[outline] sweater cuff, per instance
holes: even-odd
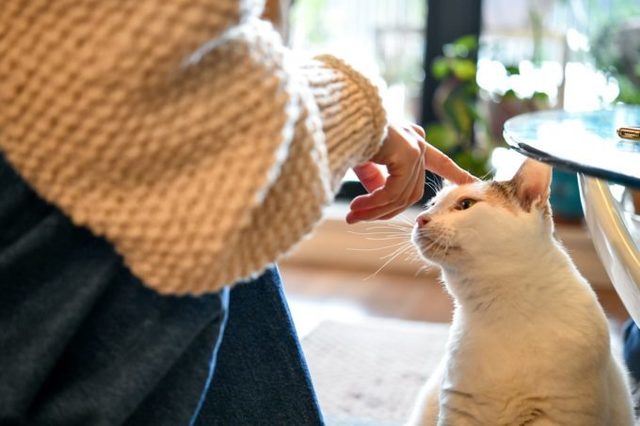
[[[336,189],[345,173],[349,168],[366,161],[376,154],[386,134],[387,120],[379,92],[374,84],[343,61],[330,55],[321,55],[305,65],[303,69],[322,118],[322,126],[327,148],[332,178],[332,187]]]

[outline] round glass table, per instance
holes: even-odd
[[[513,149],[523,154],[562,169],[578,173],[581,197],[586,222],[597,252],[614,286],[626,308],[637,324],[640,324],[640,217],[621,199],[613,194],[612,187],[618,184],[628,188],[640,190],[640,141],[633,141],[619,138],[616,131],[619,127],[640,126],[640,107],[623,106],[601,111],[575,113],[560,111],[547,111],[524,114],[508,120],[504,127],[504,138]]]

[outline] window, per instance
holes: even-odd
[[[298,0],[294,5],[290,41],[293,47],[313,53],[329,52],[343,58],[367,75],[375,79],[382,76],[389,88],[388,96],[389,109],[396,117],[418,122],[421,87],[424,76],[423,66],[426,10],[425,0]]]
[[[459,36],[477,31],[479,27],[479,13],[472,13],[480,1],[456,0],[297,0],[294,4],[291,16],[290,42],[293,47],[312,53],[329,52],[344,58],[365,74],[374,79],[382,77],[388,88],[385,101],[391,118],[421,123],[431,119],[431,99],[433,91],[430,75],[431,62],[441,51],[443,44]],[[364,191],[351,172],[346,178],[340,196],[350,198]],[[465,10],[464,17],[459,14],[458,10]],[[428,17],[428,10],[436,15]]]
[[[485,92],[495,98],[503,96],[508,92],[516,98],[521,100],[532,99],[536,93],[547,96],[547,104],[538,106],[563,108],[571,110],[590,110],[600,108],[613,102],[619,94],[617,82],[600,62],[602,38],[609,32],[615,32],[619,23],[623,25],[640,12],[640,3],[635,0],[544,0],[540,1],[524,0],[486,0],[483,6],[483,25],[482,44],[478,65],[478,83]],[[640,47],[640,43],[636,48],[636,58]]]

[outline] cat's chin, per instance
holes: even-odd
[[[441,261],[425,256],[424,253],[420,252],[421,258],[423,261],[426,267],[430,268],[434,267],[441,268],[442,266]]]
[[[412,242],[413,242],[425,263],[430,266],[435,266],[442,267],[449,264],[453,259],[455,253],[461,249],[459,247],[450,245],[444,246],[438,243],[438,241],[423,235],[416,233],[412,234]]]
[[[422,260],[426,266],[431,267],[442,267],[445,260],[440,254],[440,256],[436,253],[425,250],[423,245],[418,241],[417,242],[414,238],[413,242]]]

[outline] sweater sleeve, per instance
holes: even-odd
[[[174,294],[199,294],[216,290],[261,272],[313,229],[347,169],[370,158],[377,150],[387,125],[378,92],[370,82],[341,61],[328,55],[302,62],[283,47],[279,37],[268,24],[257,19],[261,10],[250,1],[214,0],[187,1],[139,0],[119,3],[79,1],[68,7],[23,5],[19,0],[10,0],[0,20],[0,149],[17,171],[44,198],[60,207],[74,222],[109,240],[135,275],[158,292]]]

